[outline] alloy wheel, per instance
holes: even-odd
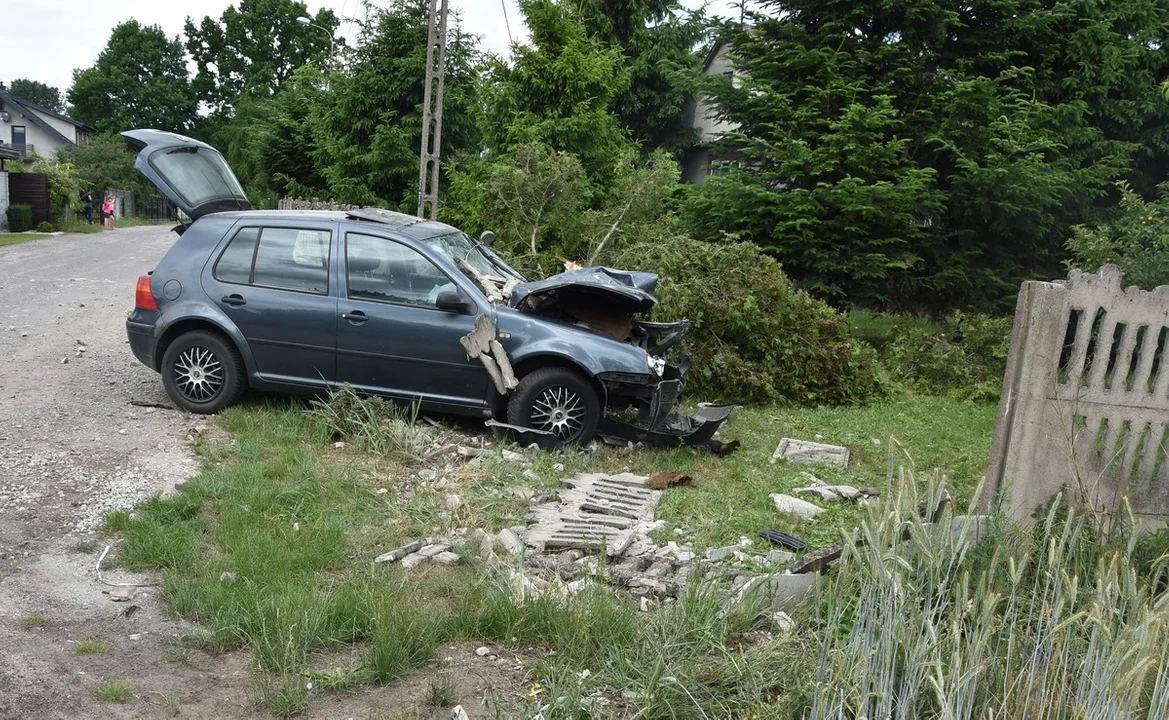
[[[584,426],[586,414],[586,408],[580,396],[564,385],[546,388],[533,403],[529,418],[530,428],[552,432],[562,439],[567,440],[576,436]]]
[[[175,384],[184,397],[195,403],[206,403],[217,395],[224,386],[224,369],[218,357],[211,351],[201,347],[195,346],[183,350],[175,361],[173,368]]]

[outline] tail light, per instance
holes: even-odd
[[[137,283],[135,301],[137,309],[158,310],[158,306],[152,293],[150,275],[139,276]]]

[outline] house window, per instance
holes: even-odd
[[[26,130],[25,126],[20,126],[14,125],[11,127],[12,143],[13,147],[22,148],[26,145]]]

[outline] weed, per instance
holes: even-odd
[[[97,543],[93,540],[82,540],[69,547],[69,551],[80,554],[92,554],[97,548]]]
[[[367,684],[370,680],[368,671],[364,668],[333,667],[327,670],[305,670],[303,674],[316,690],[335,691],[355,689]]]
[[[281,673],[271,674],[264,673],[256,675],[256,703],[278,717],[287,718],[303,713],[308,708],[308,681],[296,674]]]
[[[112,649],[113,645],[105,641],[89,639],[79,641],[76,647],[76,652],[79,655],[92,654],[106,654]]]
[[[131,685],[126,681],[111,680],[102,683],[95,688],[95,695],[100,699],[110,701],[123,702],[131,696]]]
[[[28,629],[43,627],[47,622],[46,616],[39,614],[32,614],[34,615],[24,616],[19,620],[21,627]]]
[[[418,463],[422,460],[426,450],[429,437],[428,431],[417,424],[418,405],[404,408],[377,397],[361,397],[349,385],[331,392],[325,400],[314,400],[308,413],[323,429],[330,438],[338,437],[357,443],[370,452],[404,462]]]
[[[450,676],[444,673],[433,679],[427,684],[426,699],[427,705],[436,708],[442,708],[451,707],[456,704],[458,699],[453,681]]]
[[[178,664],[188,664],[191,659],[191,651],[187,648],[180,645],[168,648],[164,656],[167,662]]]

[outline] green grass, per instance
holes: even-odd
[[[35,614],[21,617],[19,623],[22,627],[28,629],[39,628],[45,626],[47,622],[47,620],[45,616],[41,614]]]
[[[99,699],[118,702],[123,702],[129,698],[131,694],[131,685],[126,681],[111,680],[102,683],[95,688],[94,693]]]
[[[76,647],[76,652],[79,655],[96,654],[108,654],[113,647],[111,643],[99,640],[87,639],[79,641]]]
[[[30,233],[0,233],[0,246],[4,246],[11,245],[28,241],[32,241],[42,239],[49,236],[48,234]]]
[[[128,569],[162,571],[164,596],[176,612],[204,623],[207,631],[185,647],[248,648],[256,663],[256,702],[278,716],[305,712],[316,689],[391,682],[430,661],[440,643],[481,641],[519,653],[528,647],[555,648],[556,654],[534,664],[545,693],[532,701],[531,713],[551,702],[547,717],[571,716],[599,688],[620,688],[638,693],[637,711],[646,717],[745,716],[765,708],[811,673],[816,658],[805,637],[785,636],[759,646],[727,645],[756,621],[753,612],[724,613],[722,600],[709,588],[646,615],[602,587],[567,602],[543,598],[518,602],[509,586],[472,561],[456,567],[425,565],[408,572],[395,565],[372,565],[371,558],[421,535],[447,532],[452,521],[441,512],[443,494],[418,483],[409,497],[376,493],[417,472],[417,438],[385,445],[370,439],[367,424],[355,430],[366,439],[339,452],[331,447],[337,425],[299,400],[256,400],[226,411],[218,418],[234,442],[203,445],[204,470],[176,495],[108,516],[102,532],[120,535],[119,563]],[[766,495],[806,482],[805,469],[826,480],[885,487],[889,449],[899,465],[909,462],[901,445],[912,450],[915,464],[952,475],[959,496],[968,496],[983,471],[995,408],[906,395],[868,408],[749,408],[738,411],[721,435],[742,440],[744,450],[725,458],[695,449],[605,449],[596,453],[527,453],[540,480],[522,477],[522,466],[497,460],[456,471],[457,490],[464,500],[457,523],[495,528],[522,521],[528,505],[505,490],[517,484],[554,489],[561,478],[584,469],[651,474],[658,470],[680,470],[694,475],[695,486],[667,491],[658,513],[699,547],[722,544],[766,527],[788,530],[816,544],[829,544],[861,518],[860,508],[834,508],[814,522],[794,523],[778,515]],[[768,462],[781,436],[817,439],[850,446],[854,463],[846,472]],[[325,671],[308,671],[309,660],[320,650],[353,643],[364,649],[359,667]],[[220,580],[224,571],[236,574],[235,581]],[[439,687],[431,700],[445,699]]]

